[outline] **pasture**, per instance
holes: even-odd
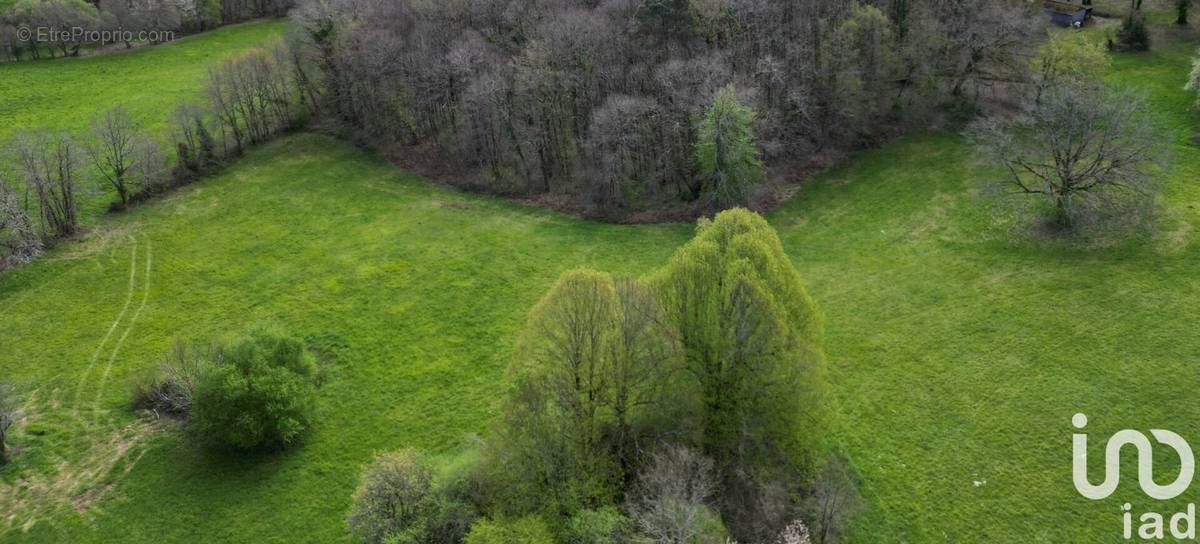
[[[180,104],[201,101],[209,67],[237,53],[268,42],[282,34],[284,21],[258,21],[221,28],[203,34],[183,38],[173,43],[93,56],[0,64],[0,148],[21,130],[49,129],[84,135],[90,130],[91,120],[96,114],[118,106],[124,107],[138,124],[157,136],[167,136],[173,110]],[[110,186],[88,182],[81,209],[85,219],[103,213],[114,194]],[[0,173],[4,170],[4,160],[0,160]]]
[[[360,468],[376,451],[411,446],[450,458],[490,425],[502,393],[502,374],[525,315],[561,272],[579,266],[636,275],[656,269],[692,232],[689,225],[629,226],[603,225],[438,187],[326,137],[298,134],[254,151],[223,174],[126,214],[98,217],[85,240],[63,245],[36,263],[0,276],[0,375],[33,392],[13,442],[25,452],[0,471],[0,542],[350,542],[343,521]],[[1200,408],[1187,401],[1200,384],[1193,367],[1199,355],[1200,283],[1196,280],[1200,150],[1187,141],[1198,120],[1183,86],[1192,50],[1177,44],[1144,54],[1115,56],[1110,80],[1142,88],[1177,142],[1156,234],[1087,250],[1052,243],[1014,242],[994,229],[976,194],[982,172],[959,136],[941,133],[908,136],[810,180],[795,197],[767,215],[826,317],[826,346],[840,426],[834,438],[862,477],[866,508],[852,526],[851,542],[1117,542],[1121,500],[1087,501],[1071,487],[1071,415],[1084,411],[1096,437],[1124,428],[1165,428],[1200,439]],[[131,381],[154,368],[175,340],[234,333],[263,320],[283,324],[325,354],[318,427],[300,448],[278,456],[214,458],[190,444],[173,424],[139,417],[129,406]],[[279,31],[276,23],[219,30],[214,36],[112,57],[0,67],[0,130],[47,123],[73,128],[123,95],[105,90],[104,80],[144,98],[128,102],[139,116],[157,121],[163,107],[195,94],[203,62]],[[160,77],[131,83],[120,64],[151,57]],[[1155,509],[1181,511],[1188,494]],[[1173,460],[1157,458],[1165,474]]]

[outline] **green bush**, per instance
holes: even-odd
[[[192,421],[195,432],[214,445],[242,450],[282,448],[296,443],[312,423],[316,397],[315,378],[316,368],[312,358],[299,340],[266,330],[257,330],[227,346],[218,346],[215,364],[202,375],[195,388],[192,410]]]
[[[463,544],[557,544],[549,527],[544,520],[536,516],[528,516],[513,520],[502,519],[498,520],[481,519],[474,524],[465,539]]]
[[[578,512],[567,521],[564,533],[566,544],[617,544],[627,541],[630,530],[630,523],[627,517],[618,509],[612,506],[594,510],[583,510]]]

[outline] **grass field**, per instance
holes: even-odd
[[[300,134],[255,151],[225,174],[128,214],[102,217],[86,240],[61,247],[31,266],[0,276],[0,375],[33,390],[30,424],[19,428],[15,440],[25,451],[0,472],[0,542],[349,542],[342,523],[359,468],[377,450],[412,446],[452,456],[471,433],[485,432],[498,402],[502,372],[525,314],[561,271],[580,265],[639,275],[658,267],[691,233],[689,225],[606,226],[436,187],[324,137]],[[1121,503],[1131,499],[1136,510],[1179,511],[1192,496],[1150,505],[1129,477],[1112,499],[1093,502],[1078,496],[1071,484],[1071,414],[1088,413],[1094,448],[1118,428],[1169,428],[1192,440],[1200,438],[1200,405],[1191,402],[1200,380],[1193,368],[1200,356],[1200,286],[1196,228],[1200,221],[1200,150],[1186,142],[1199,120],[1182,85],[1190,65],[1191,45],[1174,45],[1150,53],[1116,57],[1110,79],[1147,90],[1156,115],[1178,136],[1158,233],[1111,247],[1081,250],[1053,244],[1013,243],[992,228],[974,190],[983,173],[970,163],[969,151],[954,134],[910,136],[825,173],[768,216],[827,318],[827,348],[841,425],[835,437],[862,476],[867,509],[853,523],[851,542],[1118,542]],[[278,322],[334,355],[321,391],[319,426],[303,446],[286,454],[253,458],[213,458],[195,449],[169,424],[143,422],[129,409],[129,382],[155,366],[174,339],[237,332],[260,320]],[[1171,459],[1156,458],[1161,475],[1171,473]]]
[[[226,27],[181,39],[174,43],[79,58],[49,59],[43,61],[0,64],[0,152],[7,153],[3,148],[15,132],[21,129],[48,128],[68,131],[75,134],[85,134],[95,114],[119,105],[125,107],[140,125],[158,136],[166,136],[171,114],[178,104],[201,100],[208,67],[236,53],[266,42],[282,34],[283,21],[258,21]],[[83,202],[82,212],[87,220],[102,212],[116,196],[112,189],[98,184],[91,184]],[[8,157],[0,153],[0,167]]]
[[[281,34],[284,23],[280,21],[264,21],[229,26],[164,45],[88,57],[0,64],[0,141],[7,140],[16,129],[42,127],[73,131],[86,130],[93,114],[121,104],[148,129],[163,132],[177,103],[200,100],[208,67],[234,53],[245,50]]]

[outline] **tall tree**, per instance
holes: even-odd
[[[69,135],[42,130],[20,134],[16,137],[14,146],[17,162],[22,170],[28,187],[37,199],[42,223],[54,236],[67,237],[75,235],[78,219],[77,196],[78,187],[77,170],[80,161],[77,145]]]
[[[1002,183],[1007,192],[1020,196],[1038,197],[1047,204],[1052,222],[1062,228],[1073,228],[1083,219],[1133,219],[1152,206],[1159,185],[1155,173],[1165,160],[1165,137],[1146,112],[1145,103],[1141,96],[1125,90],[1108,88],[1098,82],[1068,82],[1049,89],[1038,104],[1026,115],[1014,120],[990,119],[982,122],[971,130],[971,135],[985,159],[1003,169]]]
[[[698,174],[702,180],[703,194],[713,205],[723,208],[744,204],[748,197],[750,188],[763,179],[763,169],[754,140],[753,131],[754,112],[739,102],[733,86],[728,85],[717,93],[707,113],[698,127],[698,139],[695,152]]]
[[[613,500],[619,495],[620,485],[633,471],[633,424],[638,415],[655,397],[653,389],[658,370],[677,352],[664,326],[652,291],[633,280],[614,280],[606,274],[588,270],[566,272],[555,286],[532,311],[509,370],[511,388],[506,411],[503,437],[506,447],[504,464],[524,482],[536,486],[520,495],[535,497],[550,508],[566,512],[599,499]]]
[[[127,205],[132,194],[136,189],[136,181],[131,174],[135,170],[137,157],[136,152],[139,146],[145,138],[123,106],[118,106],[95,116],[92,121],[92,138],[86,147],[89,156],[97,172],[117,193],[121,206]]]
[[[772,513],[758,510],[761,488],[774,481],[792,481],[813,469],[827,424],[824,357],[821,346],[822,324],[814,304],[775,233],[761,216],[741,208],[720,212],[711,222],[702,222],[694,239],[677,251],[656,280],[667,319],[680,334],[686,360],[685,368],[699,385],[703,451],[715,461],[722,480],[722,510],[738,523],[731,527],[739,538],[761,538],[762,528],[779,526],[782,520],[768,519]]]

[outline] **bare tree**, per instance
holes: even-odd
[[[943,0],[937,3],[937,9],[929,14],[938,17],[940,24],[939,29],[944,37],[936,54],[942,60],[940,75],[950,83],[952,95],[959,96],[971,91],[977,96],[981,87],[1007,83],[1022,83],[1026,78],[1025,60],[1035,42],[1031,39],[1032,32],[1037,26],[1031,22],[1032,15],[1028,8],[984,0]]]
[[[17,161],[25,177],[26,184],[37,200],[43,226],[56,237],[68,237],[75,234],[78,222],[77,196],[78,184],[76,171],[79,163],[79,152],[73,139],[69,135],[42,130],[17,134],[14,146]]]
[[[725,542],[719,518],[709,505],[716,490],[713,473],[713,462],[698,452],[684,446],[670,445],[650,457],[647,467],[640,476],[629,509],[633,519],[648,544],[676,544],[680,543],[713,544]]]
[[[116,191],[122,208],[128,204],[131,196],[137,189],[137,181],[132,174],[137,165],[138,155],[136,151],[145,144],[146,137],[123,106],[118,106],[95,116],[92,121],[92,137],[88,142],[86,149],[93,165],[103,180]]]
[[[20,198],[9,187],[0,175],[0,251],[0,269],[10,266],[25,263],[35,257],[41,252],[42,246],[41,241]]]
[[[813,537],[816,544],[834,544],[840,540],[848,519],[861,508],[861,499],[858,492],[858,481],[847,459],[840,455],[834,455],[828,460],[816,479],[812,499],[815,519]]]
[[[1109,88],[1095,82],[1072,82],[1055,86],[1044,93],[1042,99],[1028,114],[1013,120],[989,119],[972,128],[969,133],[986,160],[1001,167],[1005,174],[1001,184],[1007,194],[1036,197],[1048,205],[1053,224],[1065,228],[1075,227],[1082,220],[1123,219],[1142,217],[1151,209],[1159,187],[1155,171],[1166,162],[1164,135],[1152,122],[1142,97],[1125,90]]]
[[[603,211],[624,208],[634,204],[655,201],[667,180],[667,168],[657,145],[661,140],[661,110],[654,101],[646,98],[612,94],[593,114],[588,138],[585,147],[588,164],[588,180],[593,203]]]
[[[296,119],[296,100],[299,92],[291,80],[293,73],[286,58],[277,45],[271,50],[259,48],[228,60],[219,67],[210,69],[208,86],[206,92],[224,136],[232,137],[235,152],[241,152],[246,145],[262,143],[278,132],[291,127]]]
[[[798,519],[787,525],[780,535],[775,544],[813,544],[810,531],[804,523]]]

